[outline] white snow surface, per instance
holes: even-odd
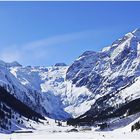
[[[0,134],[1,140],[38,140],[55,139],[71,139],[76,140],[78,139],[83,140],[87,139],[98,140],[126,140],[124,139],[131,140],[139,140],[140,136],[139,131],[137,132],[130,133],[129,131],[128,133],[122,132],[118,132],[120,133],[114,132],[92,132],[94,131],[88,132],[69,132],[71,133],[63,132],[56,132],[48,133],[45,131],[39,131],[34,133],[28,134],[23,133],[19,134],[9,134],[11,135]]]

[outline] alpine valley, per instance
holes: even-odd
[[[4,137],[8,137],[8,134],[23,133],[35,133],[40,134],[44,132],[47,133],[57,133],[61,132],[67,134],[66,132],[77,132],[82,133],[81,137],[83,137],[83,132],[85,133],[90,131],[96,135],[107,132],[108,133],[118,132],[129,133],[128,135],[138,133],[140,126],[140,29],[137,29],[132,32],[127,33],[121,38],[113,42],[111,45],[104,48],[100,52],[88,51],[85,52],[69,66],[64,63],[58,63],[51,67],[39,66],[23,66],[17,62],[7,63],[1,60],[0,65],[0,135]],[[102,135],[106,137],[106,134]],[[138,138],[140,135],[136,135]]]

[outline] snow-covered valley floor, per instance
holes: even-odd
[[[63,126],[57,126],[54,121],[51,121],[51,125],[47,125],[44,121],[44,124],[37,124],[33,123],[31,124],[35,127],[36,125],[36,130],[32,129],[23,129],[20,131],[15,131],[21,133],[4,134],[0,134],[0,140],[39,140],[58,139],[80,139],[86,140],[84,139],[101,140],[115,140],[113,139],[122,140],[128,139],[131,140],[139,140],[140,138],[140,131],[135,131],[131,132],[130,126],[131,128],[131,124],[130,124],[125,127],[120,128],[113,131],[98,131],[98,128],[93,127],[78,127],[76,128],[72,126],[68,126],[64,123],[63,122]],[[78,130],[78,132],[69,132],[72,130]],[[26,132],[30,132],[31,130],[31,134]],[[88,130],[88,128],[92,129],[90,130]]]
[[[22,133],[17,134],[17,133],[7,135],[5,134],[0,134],[0,140],[38,140],[55,139],[87,139],[100,140],[104,139],[105,140],[113,139],[122,140],[129,139],[133,140],[138,139],[136,140],[140,139],[140,133],[138,132],[132,132],[134,133],[129,132],[125,133],[123,132],[119,133],[115,132],[95,132],[91,131],[87,132],[67,132],[69,133],[63,132],[45,132],[44,130],[42,131],[37,131],[33,133],[27,133],[29,134],[23,133]]]

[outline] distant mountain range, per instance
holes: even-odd
[[[67,121],[67,125],[95,125],[95,126],[103,124],[102,127],[106,127],[110,125],[112,129],[123,127],[119,124],[127,125],[131,122],[139,118],[140,108],[140,29],[137,29],[132,32],[128,33],[121,38],[115,41],[109,46],[98,52],[90,51],[84,52],[78,59],[74,61],[72,65],[68,66],[64,63],[57,63],[56,65],[49,67],[36,67],[28,66],[24,67],[17,62],[7,63],[1,60],[0,65],[0,132],[4,132],[8,133],[14,130],[20,129],[27,126],[23,121],[24,120],[27,124],[31,120],[38,122],[43,119],[51,118],[57,120]],[[134,116],[128,121],[125,120],[131,116]],[[116,127],[113,126],[112,119]]]

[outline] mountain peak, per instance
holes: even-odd
[[[16,61],[14,61],[10,63],[7,63],[7,66],[12,67],[19,66],[23,66]]]
[[[53,66],[66,66],[68,65],[63,62],[58,62],[60,63],[57,63]]]
[[[140,38],[140,28],[136,28],[138,29],[136,29],[131,33],[135,36],[139,36]]]
[[[21,66],[23,66],[16,61],[10,62],[5,62],[2,60],[0,60],[0,64],[1,66],[10,67]]]

